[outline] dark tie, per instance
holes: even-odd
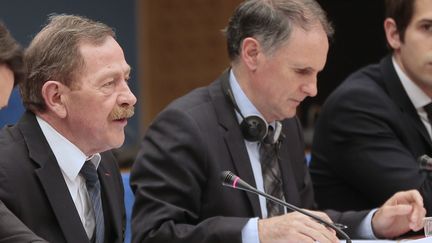
[[[278,161],[279,161],[277,154],[277,144],[268,144],[261,142],[259,151],[262,171],[264,187],[264,191],[269,194],[279,199],[284,200],[283,187],[282,182],[282,178],[280,168]],[[280,215],[282,215],[284,212],[283,206],[280,205],[269,200],[266,200],[267,212],[269,217]]]
[[[100,182],[99,181],[97,171],[93,163],[89,161],[86,161],[81,169],[80,174],[84,177],[86,181],[86,185],[92,205],[95,216],[95,225],[96,223],[95,230],[95,243],[104,243],[104,219],[101,198]]]
[[[432,103],[430,103],[425,106],[424,107],[425,110],[427,114],[428,119],[430,124],[432,125]]]

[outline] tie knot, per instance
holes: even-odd
[[[87,186],[93,187],[96,183],[98,181],[98,177],[96,168],[94,164],[90,161],[86,161],[80,171],[80,174],[85,178]]]
[[[424,108],[425,110],[428,115],[431,114],[432,114],[432,102],[424,106]]]
[[[267,133],[262,142],[264,144],[272,144],[274,143],[273,139],[274,141],[274,128],[270,125],[268,125],[268,128]]]
[[[269,125],[268,127],[268,131],[269,133],[273,133],[274,131],[274,130],[273,126]]]

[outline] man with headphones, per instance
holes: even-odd
[[[282,209],[253,194],[222,187],[220,177],[222,171],[232,171],[253,186],[278,197],[301,208],[314,209],[314,195],[305,159],[301,125],[295,116],[297,107],[305,97],[316,95],[317,73],[323,69],[329,47],[328,38],[333,34],[323,9],[313,0],[247,0],[237,8],[226,29],[226,34],[231,67],[209,86],[197,89],[176,100],[163,110],[148,128],[131,174],[131,186],[135,194],[132,223],[132,242],[236,243],[305,242],[339,242],[334,231],[302,214]],[[324,212],[308,211],[323,219],[348,225],[347,233],[353,237],[394,237],[412,230],[420,230],[425,212],[420,194],[416,190],[396,194],[376,211],[367,211],[342,213],[329,211]],[[261,153],[262,147],[270,147],[273,152],[268,166],[265,153]]]

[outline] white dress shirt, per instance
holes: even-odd
[[[91,160],[97,169],[101,159],[100,153],[95,154],[89,158],[77,147],[59,133],[50,125],[40,117],[36,116],[37,120],[46,139],[58,163],[75,206],[88,237],[91,239],[95,229],[95,220],[92,206],[86,186],[85,180],[79,173],[82,167],[87,160]]]
[[[432,138],[432,131],[430,122],[428,119],[427,114],[424,108],[424,106],[432,102],[432,99],[419,87],[403,72],[399,65],[396,61],[394,57],[392,59],[393,65],[400,80],[408,96],[416,110],[422,122],[426,128],[430,137]]]

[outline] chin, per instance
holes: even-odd
[[[113,149],[116,148],[120,148],[124,143],[124,138],[123,140],[115,143],[114,142]]]
[[[119,142],[117,144],[117,148],[122,146],[124,144],[125,138],[126,137],[122,136],[121,140],[116,141]]]
[[[124,134],[120,134],[122,135],[118,135],[114,137],[113,137],[109,140],[110,142],[109,144],[112,150],[113,149],[118,148],[122,146],[125,140],[125,138]]]
[[[292,118],[296,116],[296,111],[291,110],[287,112],[281,120],[286,119]]]

